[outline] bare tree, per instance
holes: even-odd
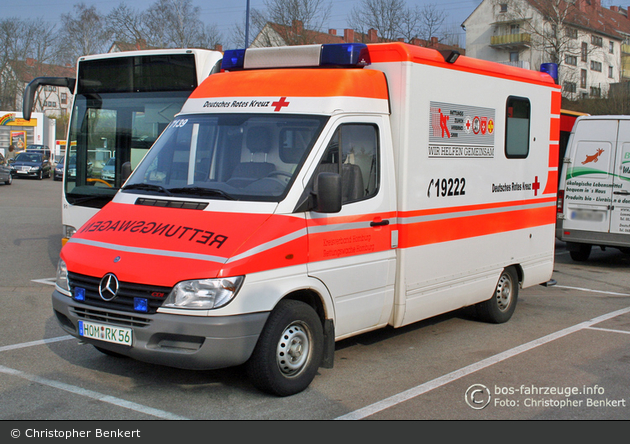
[[[61,19],[62,24],[61,31],[62,44],[66,60],[73,64],[78,57],[85,55],[96,54],[105,52],[110,44],[111,32],[106,26],[106,21],[104,16],[98,12],[95,6],[88,7],[83,3],[74,5],[74,14],[62,14]]]
[[[124,3],[121,3],[109,13],[106,18],[107,26],[112,35],[116,40],[131,43],[147,39],[150,32],[146,22],[143,18],[143,13],[131,8]]]
[[[363,0],[353,6],[347,20],[349,26],[355,30],[360,32],[366,34],[369,29],[375,29],[381,38],[389,40],[394,40],[401,36],[401,30],[405,29],[409,32],[413,32],[419,18],[407,20],[406,15],[410,12],[406,6],[404,0]]]
[[[211,48],[220,42],[221,38],[218,28],[214,25],[205,26],[199,18],[200,8],[193,5],[191,0],[158,0],[141,16],[148,30],[146,39],[150,45],[165,48],[172,47],[185,48],[196,47]]]
[[[23,70],[28,69],[28,73],[33,76],[39,76],[45,74],[44,65],[56,62],[57,58],[56,45],[56,33],[54,27],[50,28],[44,25],[43,19],[25,20],[12,18],[0,20],[0,109],[15,109],[19,104],[16,99],[20,96],[24,88],[22,79],[18,78],[16,70]],[[30,58],[28,65],[24,62]]]
[[[400,23],[397,31],[398,33],[397,37],[401,37],[410,43],[413,39],[418,38],[430,44],[431,38],[436,38],[440,41],[444,40],[446,36],[442,29],[445,17],[440,11],[438,11],[435,4],[425,4],[421,8],[416,5],[413,8],[405,7],[400,19]]]
[[[313,31],[321,31],[330,16],[331,3],[324,0],[264,0],[265,10],[252,10],[250,22],[250,36],[254,35],[258,46],[275,46],[279,44],[292,45],[301,45],[313,43]],[[234,33],[234,38],[244,42],[244,31],[238,26]],[[271,26],[271,24],[280,25],[271,32],[267,26]],[[276,40],[279,35],[280,40]]]

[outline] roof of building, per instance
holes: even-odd
[[[401,39],[396,40],[386,39],[378,36],[377,30],[371,28],[367,33],[363,33],[349,29],[344,29],[343,35],[337,35],[336,29],[329,29],[328,32],[321,32],[312,30],[304,29],[302,22],[298,20],[294,20],[292,26],[284,25],[268,22],[265,28],[270,28],[283,39],[286,44],[318,44],[341,43],[380,43],[402,41]],[[440,42],[436,36],[429,40],[425,40],[416,38],[408,43],[418,46],[427,47],[439,50],[450,49],[457,49],[460,53],[464,54],[465,50],[455,45],[447,45]],[[264,28],[257,38],[265,32]]]
[[[19,81],[26,83],[28,83],[37,77],[47,76],[54,77],[75,77],[75,71],[74,67],[68,65],[64,66],[42,63],[32,58],[28,58],[24,61],[16,60],[10,62],[12,69]]]

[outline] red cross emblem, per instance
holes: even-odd
[[[537,195],[537,193],[540,188],[541,184],[540,183],[538,180],[538,176],[535,176],[535,180],[533,184],[532,185],[535,195],[536,197]]]
[[[286,97],[281,97],[280,100],[272,103],[272,106],[275,107],[274,111],[276,112],[281,110],[284,107],[288,106],[290,102],[288,102],[286,101]]]

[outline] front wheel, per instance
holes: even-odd
[[[514,267],[508,267],[502,271],[493,295],[491,298],[477,305],[477,312],[479,317],[486,322],[495,323],[503,323],[508,321],[513,314],[517,303],[519,284],[518,276]]]
[[[247,372],[254,386],[263,391],[280,396],[289,396],[300,392],[307,388],[313,380],[322,361],[323,353],[323,330],[321,321],[313,308],[302,302],[294,300],[282,300],[271,313],[263,330],[253,353],[247,363]]]

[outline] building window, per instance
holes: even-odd
[[[575,93],[577,90],[577,86],[575,82],[564,82],[563,84],[563,88],[566,93]]]
[[[608,77],[612,79],[613,77],[614,79],[614,70],[613,66],[609,66],[608,69]]]
[[[565,63],[568,65],[576,66],[577,64],[577,56],[567,55],[565,57]]]
[[[597,87],[591,87],[590,90],[590,96],[593,97],[599,98],[601,95],[601,88]]]
[[[506,13],[508,10],[508,5],[505,3],[501,4],[500,5],[500,13]]]
[[[614,53],[614,43],[613,41],[609,41],[609,53],[612,54]]]
[[[61,104],[67,104],[67,93],[61,93],[61,99],[60,97]]]
[[[585,62],[587,61],[588,45],[586,42],[583,42],[581,46],[581,61]]]
[[[529,149],[530,113],[530,102],[527,98],[517,97],[508,97],[506,109],[505,153],[507,158],[523,158],[527,157]]]
[[[586,88],[587,80],[587,71],[584,69],[581,70],[580,79],[580,88]]]
[[[510,52],[509,56],[510,58],[510,62],[518,62],[519,60],[519,53],[517,52]]]
[[[578,35],[577,30],[576,28],[571,28],[567,27],[566,29],[565,27],[565,36],[572,39],[577,39]]]
[[[601,72],[602,70],[602,64],[601,62],[593,61],[592,59],[590,66],[593,71]]]
[[[603,41],[602,37],[601,37],[593,35],[591,37],[591,44],[596,45],[594,46],[602,47],[603,45]]]

